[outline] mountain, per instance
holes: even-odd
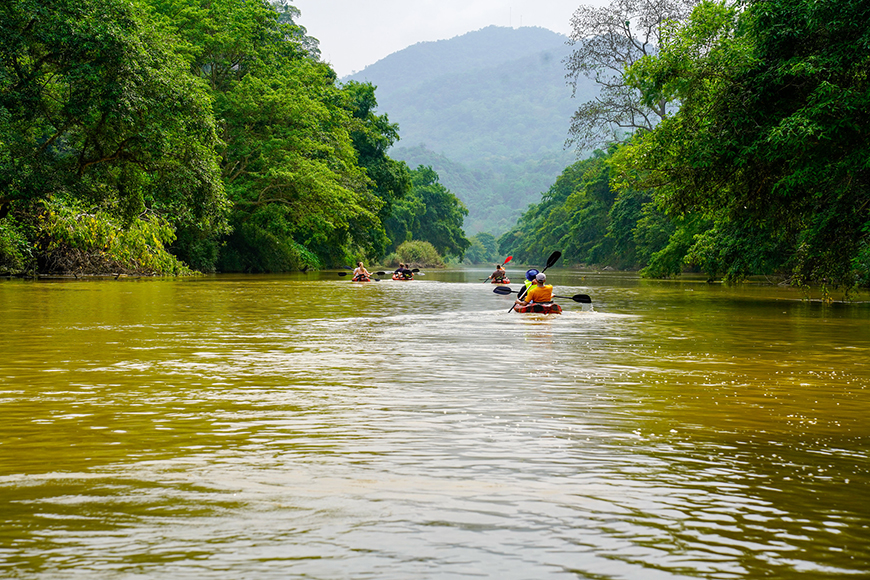
[[[448,40],[419,43],[391,55],[345,79],[376,84],[379,110],[400,126],[400,141],[389,154],[413,166],[430,165],[439,173],[442,183],[467,204],[470,212],[465,225],[469,235],[485,230],[497,235],[509,228],[530,203],[537,203],[562,170],[575,159],[575,153],[564,149],[572,114],[579,104],[595,96],[594,84],[578,86],[576,99],[571,97],[571,87],[566,84],[563,60],[570,52],[566,37],[542,28],[525,27],[517,29],[492,26]]]

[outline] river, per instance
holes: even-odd
[[[186,279],[0,281],[0,576],[13,578],[334,579],[482,578],[521,579],[833,578],[870,577],[870,295],[828,305],[791,288],[757,285],[721,286],[690,278],[654,282],[629,275],[551,269],[557,295],[589,294],[592,305],[563,300],[562,316],[509,314],[512,298],[495,295],[482,270],[429,271],[411,282],[352,283],[332,272],[274,276],[209,276]]]

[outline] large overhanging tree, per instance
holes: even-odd
[[[220,177],[215,150],[219,142],[206,85],[190,73],[186,51],[161,19],[154,17],[144,0],[5,0],[0,3],[0,222],[0,262],[12,271],[27,269],[60,272],[146,271],[166,273],[183,271],[165,249],[180,227],[199,237],[213,237],[225,231],[228,205]]]
[[[118,207],[129,221],[145,210],[167,214],[174,222],[212,231],[222,226],[226,203],[213,149],[218,141],[209,99],[203,84],[187,72],[187,64],[169,32],[150,18],[146,6],[139,0],[5,0],[0,7],[0,214],[33,201],[60,198],[108,208]]]
[[[602,143],[618,142],[637,130],[650,130],[674,108],[670,99],[664,97],[655,101],[644,101],[638,88],[628,85],[623,75],[624,71],[643,57],[655,54],[661,40],[661,33],[666,22],[685,19],[699,0],[614,0],[608,7],[580,6],[571,17],[572,30],[569,43],[575,48],[566,60],[567,77],[576,90],[578,81],[583,77],[593,79],[600,89],[596,98],[582,104],[571,118],[570,141],[580,150],[586,150]]]
[[[360,164],[352,133],[366,127],[366,120],[354,119],[357,92],[342,90],[331,67],[317,60],[316,44],[292,19],[299,13],[285,2],[274,5],[266,0],[146,0],[174,22],[179,34],[189,42],[193,58],[192,70],[211,87],[222,138],[221,171],[227,193],[234,205],[231,220],[234,230],[223,250],[219,266],[225,270],[277,271],[348,262],[351,255],[375,254],[383,245],[384,232],[377,213],[384,201],[372,191],[376,185]]]

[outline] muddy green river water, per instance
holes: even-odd
[[[563,300],[562,316],[508,314],[512,298],[494,295],[483,270],[430,271],[411,282],[352,283],[332,272],[279,276],[214,276],[177,280],[0,281],[0,578],[334,579],[531,579],[870,578],[870,296],[827,305],[788,288],[754,285],[725,287],[687,278],[671,281],[553,269],[547,272],[559,295],[589,294],[592,305]]]

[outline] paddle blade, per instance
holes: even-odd
[[[571,298],[576,302],[583,303],[591,303],[591,297],[587,295],[583,294],[577,294],[579,295],[575,295]]]
[[[499,286],[493,289],[494,293],[502,295],[506,295],[512,293],[512,291],[509,287],[503,286]]]
[[[350,274],[347,272],[339,272],[338,275],[341,276],[346,276]]]
[[[512,256],[508,256],[506,260],[504,261],[503,266],[510,262],[512,260]]]
[[[561,252],[559,251],[554,251],[550,256],[547,261],[545,269],[546,269],[552,266],[559,260],[561,256]]]

